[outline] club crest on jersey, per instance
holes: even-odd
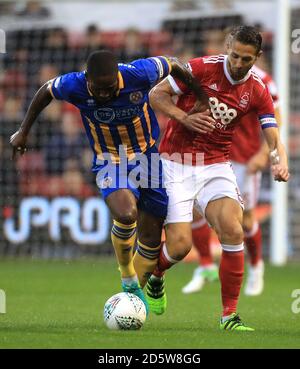
[[[245,92],[242,96],[240,100],[239,106],[242,108],[246,108],[249,102],[250,98],[250,94],[249,92]]]
[[[143,95],[141,91],[135,91],[137,92],[132,92],[129,96],[130,102],[136,104],[142,103],[141,102],[143,98]]]
[[[237,117],[237,112],[236,110],[232,108],[228,108],[228,107],[225,103],[219,102],[219,100],[215,97],[210,97],[209,99],[209,103],[211,110],[213,116],[215,120],[220,120],[221,122],[222,123],[217,123],[216,128],[225,129],[228,124],[230,124],[233,119]]]

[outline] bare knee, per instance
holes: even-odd
[[[167,235],[167,246],[168,252],[170,256],[171,257],[176,260],[182,260],[190,251],[192,247],[192,240],[190,235],[189,234],[185,234],[177,233],[178,234],[173,234],[170,236]]]
[[[240,244],[243,242],[244,236],[242,225],[239,221],[234,219],[232,220],[228,219],[228,220],[221,222],[217,228],[215,229],[217,233],[219,239],[221,243],[229,244],[231,245]]]
[[[242,210],[238,202],[232,199],[228,198],[223,198],[216,200],[209,203],[206,209],[206,216],[209,222],[217,233],[220,242],[224,244],[235,245],[241,244],[243,242],[244,234],[242,226],[242,219],[243,215]]]
[[[112,192],[106,199],[106,203],[110,209],[113,219],[122,224],[130,225],[136,222],[138,213],[136,204],[136,200],[132,192],[126,189],[122,189]]]
[[[119,213],[120,212],[118,212],[114,214],[114,219],[118,222],[122,224],[129,225],[135,223],[137,220],[137,209],[133,207],[132,208],[126,209],[127,210]]]

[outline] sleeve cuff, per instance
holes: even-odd
[[[54,99],[56,99],[55,95],[54,95],[52,87],[53,87],[53,84],[55,79],[51,80],[50,80],[48,84],[47,88],[49,91],[51,95]]]
[[[181,89],[179,87],[174,79],[170,74],[167,78],[167,79],[171,86],[174,92],[178,95],[182,95],[183,93]]]

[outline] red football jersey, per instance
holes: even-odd
[[[237,125],[233,138],[230,153],[230,160],[232,160],[243,164],[248,162],[252,156],[256,154],[259,150],[261,145],[261,130],[260,125],[255,112],[251,112],[241,118],[240,124]],[[278,97],[277,88],[271,76],[267,73],[254,65],[252,69],[261,79],[268,88],[271,95],[274,103],[274,107],[276,107],[278,103]]]
[[[170,120],[160,145],[160,152],[170,155],[178,153],[183,157],[183,153],[191,153],[193,156],[192,164],[196,165],[196,153],[204,153],[204,164],[212,164],[227,161],[229,160],[229,153],[233,135],[235,128],[243,116],[251,112],[255,113],[259,120],[262,128],[277,127],[276,121],[274,115],[274,110],[272,98],[268,90],[256,73],[250,70],[242,80],[238,81],[234,81],[231,77],[227,68],[227,56],[223,55],[197,58],[191,60],[188,65],[193,74],[209,97],[209,102],[212,115],[216,121],[216,127],[212,133],[199,134],[187,129],[180,123],[175,120]],[[168,79],[173,89],[179,96],[177,106],[188,113],[193,107],[197,97],[181,82],[169,76]],[[256,124],[256,120],[251,122],[251,125]]]

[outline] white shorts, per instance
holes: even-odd
[[[239,163],[232,161],[233,170],[235,174],[237,179],[237,183],[242,195],[245,205],[245,210],[249,210],[254,209],[257,204],[258,198],[261,182],[261,171],[254,174],[247,174],[247,165]]]
[[[170,160],[162,159],[165,184],[169,200],[167,217],[165,223],[191,222],[193,219],[193,209],[194,204],[205,218],[205,211],[208,203],[213,200],[226,197],[236,200],[243,209],[243,201],[237,186],[236,178],[232,169],[231,163],[227,162],[201,166],[184,165]]]

